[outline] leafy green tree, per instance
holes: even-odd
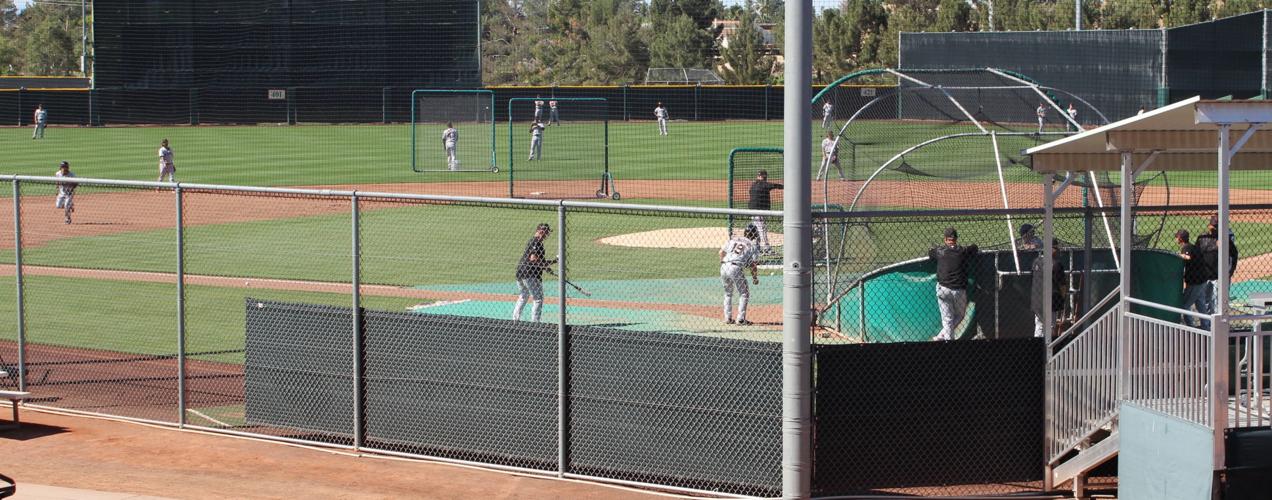
[[[1164,9],[1158,0],[1106,0],[1101,5],[1098,11],[1098,29],[1155,29],[1161,27],[1161,19]]]
[[[79,8],[63,5],[37,3],[29,6],[18,15],[15,40],[22,53],[22,72],[26,74],[39,75],[66,75],[78,72],[81,49],[81,13]]]
[[[13,0],[0,0],[0,74],[6,74],[15,73],[21,64],[19,44],[15,38],[16,32],[15,26],[18,14]]]
[[[1168,10],[1165,15],[1165,26],[1170,27],[1191,24],[1209,20],[1211,19],[1209,0],[1173,0],[1167,4]]]
[[[1268,7],[1267,2],[1260,0],[1225,0],[1221,2],[1216,0],[1214,10],[1215,16],[1220,18],[1233,16],[1257,11]]]
[[[509,84],[528,81],[538,70],[538,63],[532,56],[532,47],[542,39],[539,28],[543,25],[547,2],[528,0],[495,0],[482,3],[483,30],[482,37],[482,63],[483,81],[489,84]]]
[[[722,75],[727,82],[735,84],[766,84],[771,82],[773,66],[773,58],[765,53],[765,42],[758,23],[759,17],[754,8],[754,4],[748,1],[736,29],[729,37],[727,46],[721,49]]]
[[[814,21],[813,44],[814,53],[813,62],[815,82],[828,83],[850,72],[860,69],[879,66],[878,58],[882,32],[886,29],[887,15],[880,0],[845,0],[838,9],[824,9]]]
[[[708,67],[714,47],[714,38],[711,33],[698,27],[692,18],[687,15],[678,15],[670,19],[662,20],[654,20],[646,34],[650,67],[687,68],[701,68]]]

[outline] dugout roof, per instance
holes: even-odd
[[[1250,126],[1272,123],[1272,101],[1256,100],[1203,100],[1199,97],[1193,97],[1182,101],[1039,146],[1024,150],[1032,159],[1030,168],[1040,173],[1068,171],[1119,171],[1122,162],[1121,153],[1132,152],[1134,165],[1143,165],[1155,154],[1146,170],[1159,171],[1215,170],[1218,166],[1218,131],[1221,124],[1231,124],[1231,144],[1237,144]],[[1272,131],[1264,127],[1255,131],[1233,157],[1230,170],[1272,170]]]

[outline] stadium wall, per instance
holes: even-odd
[[[419,87],[233,87],[134,89],[112,88],[43,90],[0,89],[0,126],[29,126],[35,106],[42,102],[49,111],[49,122],[54,125],[171,125],[289,123],[410,123],[411,93]],[[489,87],[495,94],[495,121],[506,122],[509,98],[606,98],[610,121],[653,120],[653,108],[660,102],[668,107],[673,121],[782,120],[783,86],[634,85],[630,86],[536,87]],[[849,97],[840,100],[859,107],[870,99],[868,90],[890,88],[886,86],[844,87]],[[515,121],[530,121],[534,108],[527,106],[513,112]],[[270,90],[285,90],[283,99],[269,99]],[[562,110],[562,120],[570,120],[568,110]]]
[[[1148,109],[1196,95],[1211,99],[1227,96],[1246,98],[1266,93],[1266,69],[1268,10],[1213,21],[1168,29],[1023,32],[904,33],[900,37],[900,67],[912,69],[1002,68],[1027,75],[1042,85],[1064,89],[1084,98],[1114,120],[1135,114],[1142,107]]]
[[[95,0],[94,5],[95,84],[102,88],[185,88],[322,86],[480,86],[479,3],[465,0],[221,0],[210,2],[191,2],[187,0]]]

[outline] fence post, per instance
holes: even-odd
[[[563,477],[568,471],[568,403],[568,334],[566,304],[567,300],[566,291],[567,268],[566,263],[566,208],[563,201],[558,204],[557,215],[558,235],[557,239],[559,272],[558,277],[559,316],[558,323],[558,466],[557,477]]]
[[[183,192],[181,187],[178,183],[174,190],[176,207],[177,284],[177,343],[178,397],[179,427],[183,428],[187,425],[186,354],[186,336],[184,246],[183,215]]]
[[[363,362],[364,347],[361,324],[360,291],[360,219],[359,197],[355,190],[350,197],[351,202],[352,250],[352,272],[351,276],[352,292],[352,304],[351,315],[352,319],[353,349],[353,445],[356,450],[364,447],[365,424],[364,413],[363,373],[364,369]]]
[[[387,113],[387,103],[389,91],[390,87],[382,87],[382,124],[388,124]]]
[[[701,87],[701,83],[697,83],[694,88],[694,120],[699,122],[699,103]]]
[[[24,286],[22,260],[22,234],[20,196],[20,181],[13,179],[13,200],[15,239],[15,263],[17,336],[18,348],[17,358],[18,372],[18,391],[26,391],[26,355],[24,305]]]

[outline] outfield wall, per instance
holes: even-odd
[[[1132,115],[1142,107],[1149,109],[1197,95],[1207,98],[1223,97],[1248,98],[1266,93],[1268,84],[1265,75],[1271,71],[1266,64],[1269,42],[1265,26],[1272,22],[1266,10],[1217,20],[1166,29],[1014,32],[901,33],[899,64],[902,68],[947,69],[995,67],[1015,71],[1028,76],[1039,84],[1065,90],[1082,97],[1114,121]]]
[[[227,87],[136,89],[98,87],[94,89],[0,89],[0,126],[30,126],[35,107],[42,103],[49,112],[48,118],[51,125],[154,125],[356,123],[376,124],[411,122],[411,96],[416,87],[258,87]],[[609,121],[653,120],[653,110],[660,101],[668,108],[672,121],[764,120],[778,121],[782,119],[783,86],[733,86],[637,85],[629,86],[561,87],[491,87],[495,94],[494,120],[506,123],[509,98],[605,98],[608,102]],[[869,100],[870,89],[882,87],[845,87],[840,101],[861,105]],[[513,121],[529,121],[534,113],[532,105],[514,110]],[[270,90],[285,90],[283,99],[270,99]],[[561,109],[561,120],[570,120],[568,107]],[[814,110],[820,117],[820,105],[809,107]]]

